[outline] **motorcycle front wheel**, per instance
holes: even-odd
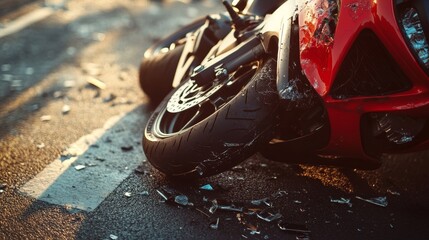
[[[164,99],[151,116],[145,129],[143,140],[143,146],[146,156],[151,164],[166,175],[193,178],[210,176],[227,170],[238,164],[256,152],[259,146],[271,140],[276,119],[276,110],[278,106],[278,98],[275,85],[276,62],[272,58],[253,62],[239,68],[228,76],[226,81],[221,82],[214,80],[210,86],[198,86],[191,80],[184,81],[179,87],[175,89]]]

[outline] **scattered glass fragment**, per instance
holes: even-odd
[[[386,191],[392,195],[400,196],[400,193],[398,192],[393,191],[389,189]]]
[[[278,226],[281,230],[289,232],[298,233],[310,233],[310,232],[306,226],[301,224],[295,224],[284,222],[281,219],[278,223]]]
[[[271,209],[267,208],[267,209],[260,211],[262,212],[257,213],[257,217],[267,222],[271,222],[276,220],[282,218],[282,215],[280,213],[276,213],[274,214],[268,211]]]
[[[68,114],[70,112],[71,108],[69,105],[65,104],[64,106],[63,104],[62,110],[62,114]]]
[[[45,147],[45,144],[43,143],[39,143],[41,144],[37,144],[36,147],[39,149],[41,149]]]
[[[241,236],[246,239],[248,239],[248,237],[247,236],[242,234]]]
[[[260,167],[267,167],[268,165],[264,163],[262,163],[261,162]]]
[[[223,200],[219,200],[216,199],[212,200],[212,205],[209,210],[209,212],[213,214],[215,211],[219,209],[220,210],[236,212],[243,212],[243,207],[236,207],[234,203]]]
[[[83,169],[87,167],[84,165],[76,165],[74,168],[78,171],[82,170]]]
[[[125,152],[133,150],[133,146],[129,145],[130,146],[123,146],[122,145],[121,150]]]
[[[238,177],[235,179],[240,180],[245,180],[245,178],[243,177]]]
[[[67,88],[71,88],[75,86],[75,81],[73,80],[68,80],[64,81],[64,87]]]
[[[143,191],[137,194],[145,196],[149,196],[149,192],[146,190],[144,191]]]
[[[185,195],[177,195],[176,197],[175,195],[174,202],[176,203],[183,206],[188,206],[189,202],[189,200],[187,196]]]
[[[251,200],[251,204],[258,206],[261,206],[259,205],[264,204],[269,207],[273,207],[273,203],[268,199],[270,198],[262,198],[264,199],[255,200]]]
[[[0,189],[0,194],[5,192],[4,191],[3,189]]]
[[[125,191],[124,196],[128,197],[128,198],[132,196],[131,192],[126,192]]]
[[[109,237],[111,238],[109,239],[116,240],[118,239],[118,236],[111,234],[110,235]]]
[[[158,190],[156,190],[159,195],[166,201],[168,200],[168,198],[164,193],[157,189]]]
[[[210,228],[214,230],[217,230],[219,226],[219,218],[216,218],[218,219],[214,222],[210,223]]]
[[[86,79],[86,80],[90,85],[98,88],[103,90],[104,89],[106,88],[106,84],[100,80],[94,77],[90,76],[89,75]]]
[[[390,228],[394,229],[392,228],[394,228],[393,224],[390,224]]]
[[[294,203],[299,204],[303,203],[302,202],[298,200],[295,200]]]
[[[369,203],[383,207],[387,207],[388,204],[387,197],[379,197],[368,199],[363,198],[358,196],[356,196],[356,198]]]
[[[215,189],[210,185],[212,184],[207,184],[200,187],[201,190],[213,191]]]
[[[279,190],[279,191],[273,194],[272,195],[273,198],[276,199],[277,199],[284,196],[288,195],[288,194],[287,192],[283,190]]]
[[[351,199],[344,198],[336,199],[332,199],[331,197],[331,202],[333,203],[346,204],[350,207],[352,207]]]
[[[40,117],[40,119],[42,122],[46,122],[51,120],[52,119],[51,115],[44,115]]]

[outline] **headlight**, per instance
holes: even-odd
[[[420,61],[427,70],[429,70],[429,46],[423,30],[422,24],[418,13],[415,8],[407,8],[403,13],[400,21],[403,27],[404,34],[406,37],[412,49],[419,59]]]

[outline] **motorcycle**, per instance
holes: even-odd
[[[150,163],[166,175],[196,178],[210,176],[232,168],[259,150],[267,159],[283,162],[319,164],[368,169],[379,168],[383,154],[419,151],[429,147],[429,129],[427,120],[429,116],[429,2],[422,0],[313,0],[253,1],[240,0],[232,2],[222,1],[228,11],[198,20],[157,43],[146,52],[140,67],[140,84],[143,90],[158,106],[149,119],[143,137],[143,149]]]

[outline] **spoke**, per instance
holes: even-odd
[[[200,114],[201,105],[200,103],[198,109],[195,113],[187,123],[182,127],[181,128],[179,131],[181,131],[185,129],[194,124],[194,122],[198,117]]]

